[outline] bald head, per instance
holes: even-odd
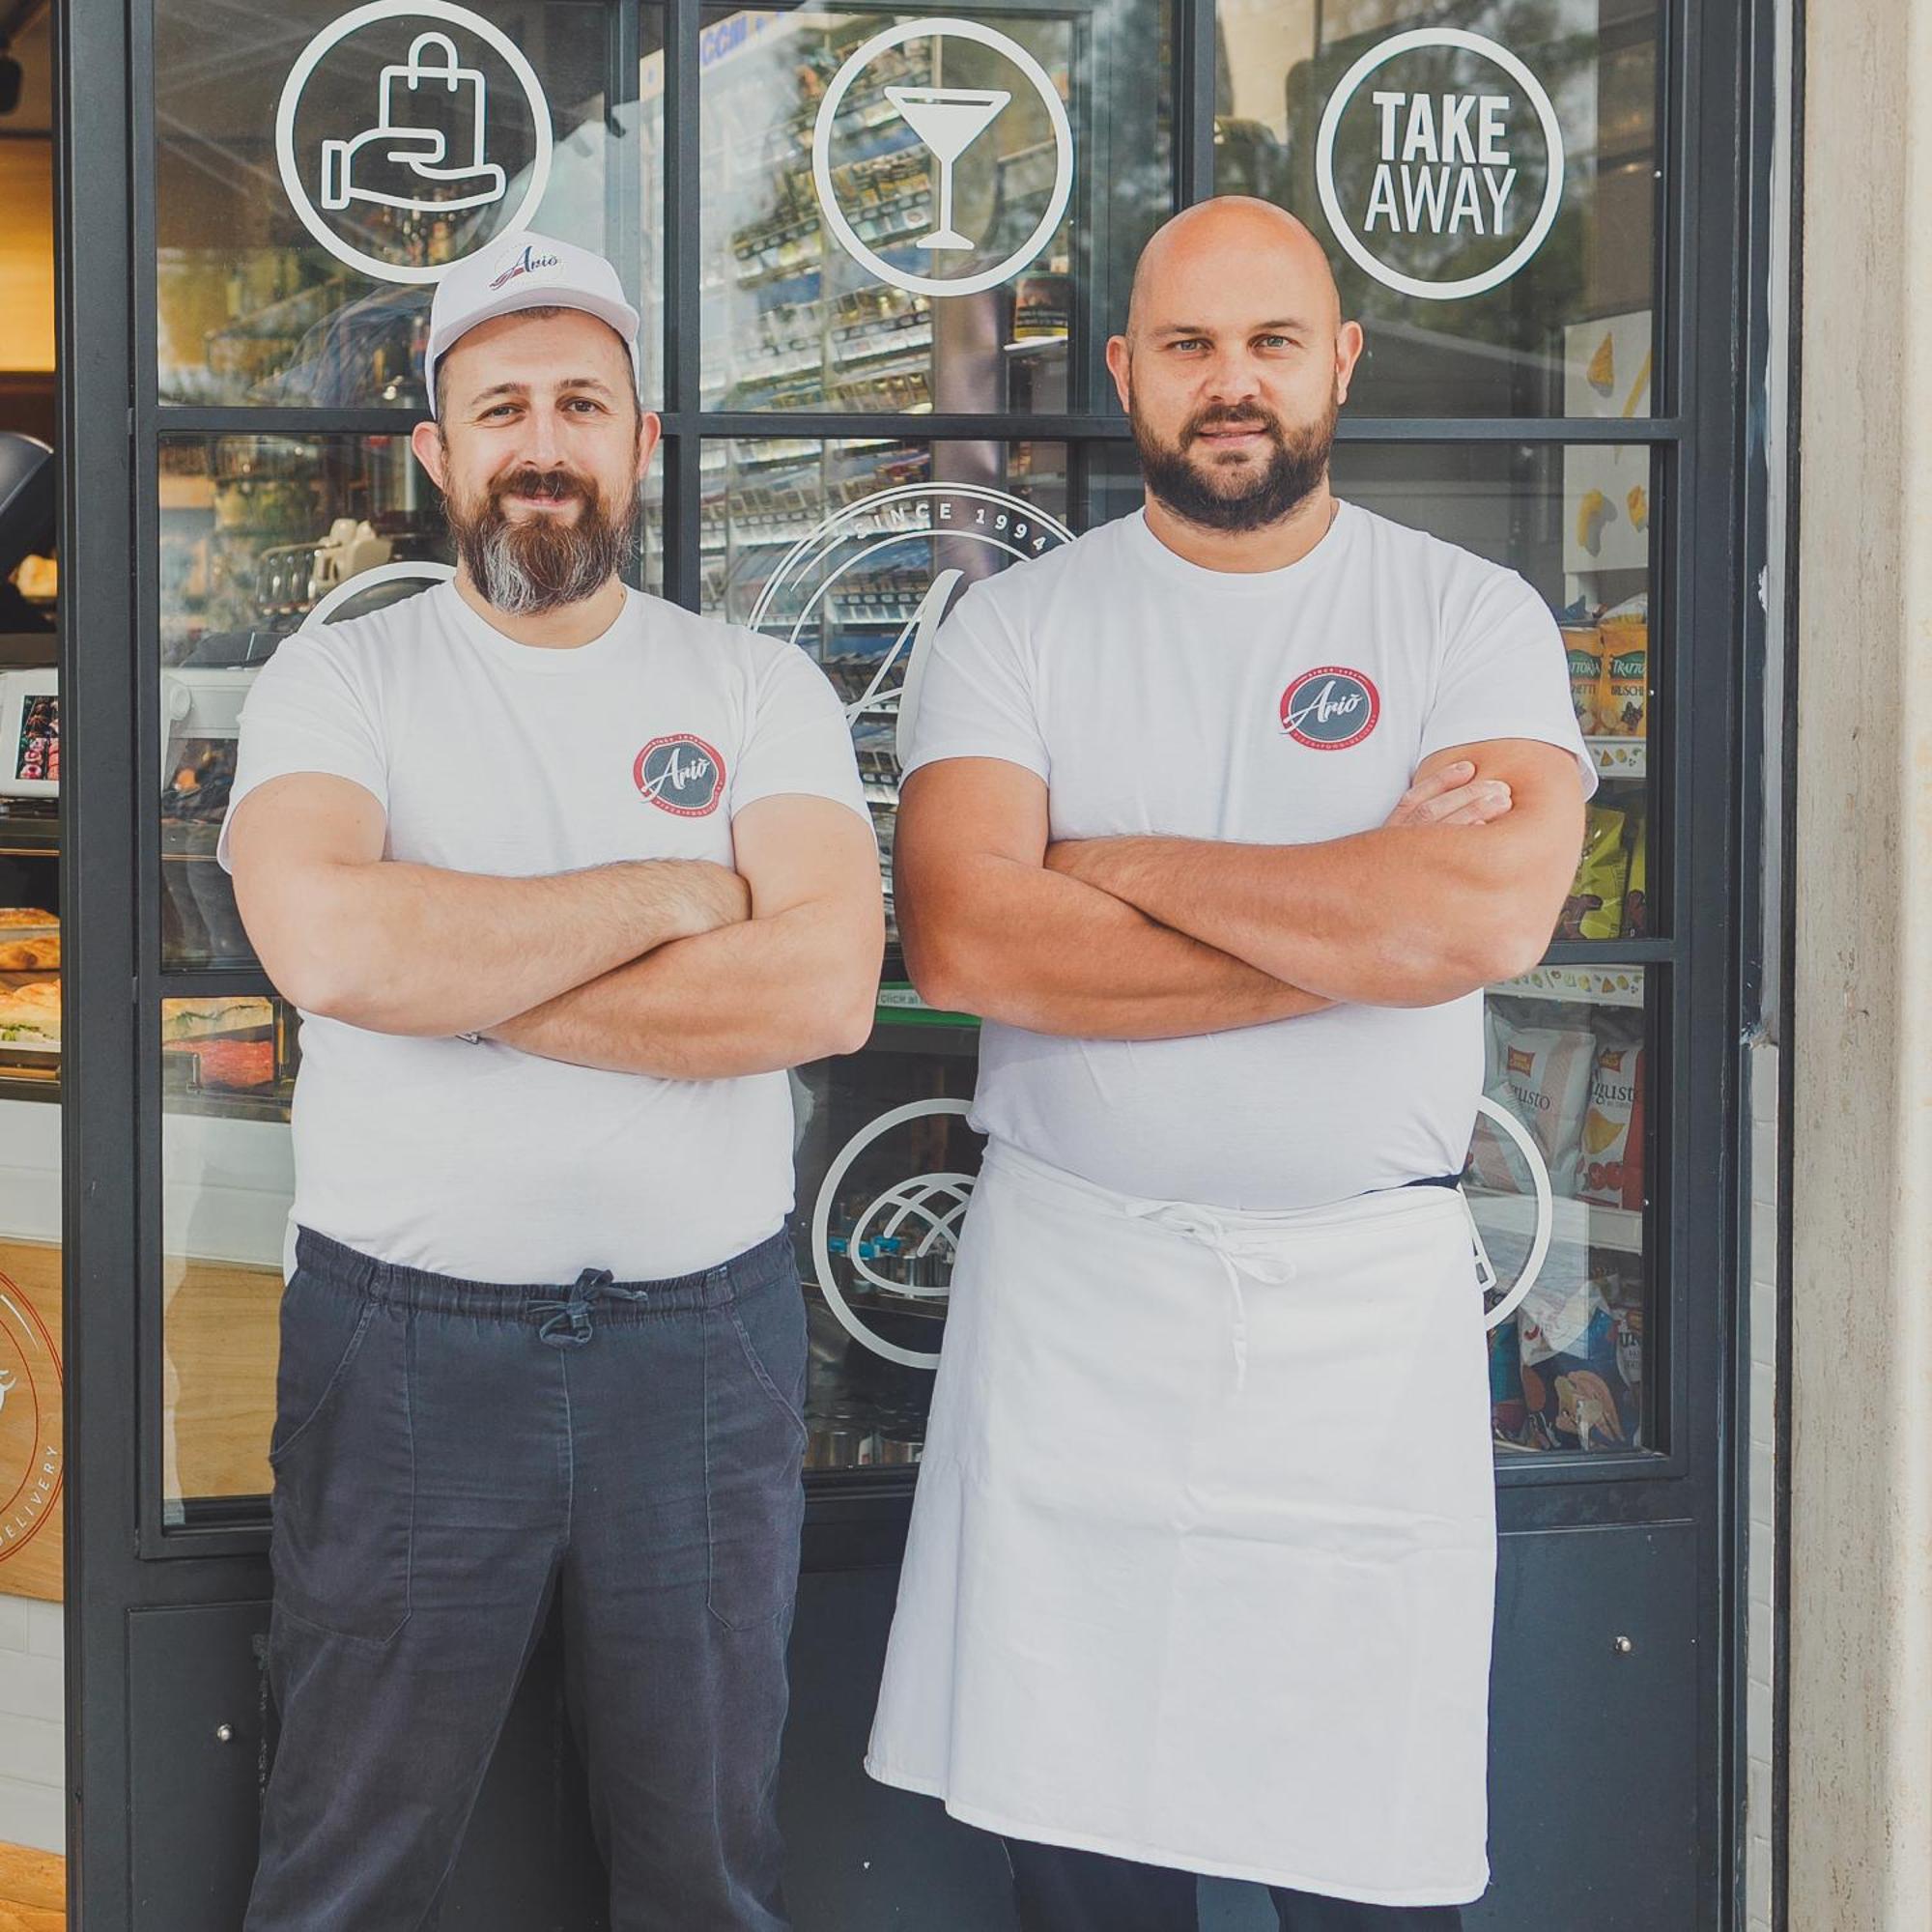
[[[1327,258],[1307,225],[1282,208],[1250,196],[1227,195],[1208,200],[1177,213],[1154,234],[1142,252],[1133,280],[1126,332],[1130,346],[1154,322],[1187,327],[1190,308],[1212,297],[1222,301],[1232,291],[1260,300],[1271,320],[1273,309],[1335,332],[1341,326],[1340,298]]]

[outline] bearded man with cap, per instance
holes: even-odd
[[[1484,1306],[1459,1178],[1482,1092],[1482,985],[1525,970],[1544,952],[1575,867],[1594,771],[1574,721],[1561,644],[1547,604],[1513,572],[1334,497],[1328,452],[1362,344],[1314,238],[1281,209],[1231,197],[1181,213],[1149,244],[1110,363],[1143,463],[1145,508],[970,589],[923,662],[895,854],[907,962],[929,1004],[984,1015],[975,1119],[990,1142],[967,1216],[868,1769],[1007,1838],[1025,1932],[1188,1932],[1201,1873],[1266,1884],[1284,1932],[1446,1932],[1486,1887],[1485,1735],[1495,1546]]]
[[[453,581],[372,614],[296,635],[265,666],[246,703],[222,853],[259,957],[304,1019],[294,1123],[296,1180],[277,1396],[270,1681],[281,1720],[247,1932],[410,1932],[433,1921],[515,1689],[554,1603],[562,1616],[567,1686],[620,1932],[780,1932],[786,1924],[774,1801],[802,1509],[805,1317],[786,1227],[793,1188],[790,1066],[859,1046],[868,1030],[884,932],[875,845],[839,701],[796,647],[691,614],[623,584],[657,426],[635,393],[637,316],[609,262],[561,241],[524,233],[452,268],[436,291],[427,361],[435,418],[414,430],[413,451],[442,494],[460,565]]]

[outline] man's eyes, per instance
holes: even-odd
[[[586,396],[567,398],[562,406],[566,411],[581,413],[607,413],[604,406],[595,399]],[[483,413],[481,420],[505,417],[520,412],[523,408],[523,404],[504,402],[487,409]]]

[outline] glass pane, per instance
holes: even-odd
[[[893,940],[890,867],[898,777],[895,742],[898,688],[915,635],[937,622],[964,583],[1067,541],[1068,450],[1061,443],[924,442],[899,437],[829,441],[787,438],[706,441],[701,460],[702,608],[706,612],[791,639],[820,662],[846,701],[888,878],[889,940]],[[887,978],[902,977],[889,957]]]
[[[1588,810],[1584,846],[1575,886],[1555,936],[1595,941],[1653,935],[1662,929],[1650,888],[1652,791],[1648,774],[1652,697],[1660,683],[1650,626],[1656,466],[1652,450],[1640,445],[1392,444],[1338,443],[1333,475],[1341,497],[1511,566],[1544,596],[1558,621],[1568,661],[1573,699],[1600,775],[1600,789]]]
[[[432,282],[440,269],[526,225],[608,253],[649,316],[661,312],[661,88],[646,97],[638,66],[619,66],[609,0],[541,0],[512,9],[477,0],[491,32],[399,12],[339,29],[357,15],[319,0],[242,10],[200,0],[158,0],[155,21],[159,395],[166,402],[425,406],[421,368]],[[652,324],[640,352],[645,398],[659,394],[658,327]],[[639,9],[641,57],[663,47],[662,8]],[[287,107],[287,143],[278,139],[278,110]],[[395,142],[364,139],[378,129],[395,130]]]
[[[1308,221],[1335,263],[1346,313],[1363,321],[1369,344],[1350,400],[1364,413],[1639,416],[1651,412],[1656,209],[1662,186],[1656,112],[1660,13],[1654,0],[1459,0],[1447,6],[1378,0],[1283,5],[1277,0],[1220,0],[1217,18],[1216,185],[1290,206]]]
[[[826,1470],[919,1461],[957,1238],[982,1145],[963,1120],[976,1067],[976,1031],[884,1008],[874,1051],[801,1069],[795,1080],[799,1176],[795,1232],[810,1321],[810,1350],[807,1403],[808,1466]]]
[[[282,638],[325,610],[325,622],[351,618],[415,592],[451,570],[451,551],[439,496],[403,437],[179,436],[161,439],[159,485],[159,630],[167,736],[162,778],[163,963],[171,967],[232,966],[253,962],[227,879],[214,861],[215,844],[233,776],[237,723],[249,684]],[[648,590],[662,589],[662,552],[656,538],[662,471],[655,462],[646,483],[640,579]],[[345,589],[367,575],[366,592]]]
[[[272,1428],[284,1244],[294,1188],[288,1113],[299,1054],[296,1010],[277,998],[217,996],[161,1002],[164,1354],[164,1503],[168,1520],[184,1521],[188,1500],[266,1495],[271,1486],[266,1454]]]
[[[1488,1113],[1479,1118],[1463,1186],[1496,1283],[1490,1294],[1492,1431],[1499,1459],[1537,1451],[1581,1453],[1662,1447],[1646,1394],[1650,1324],[1648,1175],[1656,1109],[1644,972],[1639,967],[1545,967],[1491,993],[1487,1005],[1486,1102],[1506,1113],[1521,1137]],[[1551,1236],[1539,1265],[1534,1253],[1540,1224]],[[1539,1209],[1537,1179],[1550,1191],[1548,1214]],[[1519,1300],[1514,1293],[1534,1264],[1534,1278]]]
[[[1082,331],[1122,304],[1136,251],[1171,207],[1169,14],[1163,0],[1107,0],[1083,15],[983,12],[932,32],[928,23],[889,14],[738,12],[709,14],[701,46],[702,399],[710,408],[892,412],[1061,411],[1070,406],[1069,368],[1085,368],[1089,402],[1105,377],[1077,359]]]

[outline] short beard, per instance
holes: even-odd
[[[619,516],[609,514],[595,483],[571,471],[540,470],[526,465],[494,481],[478,502],[447,497],[444,511],[459,557],[489,605],[511,616],[539,615],[578,603],[595,595],[633,557],[639,494],[634,485]],[[504,513],[503,498],[511,494],[575,498],[581,506],[573,524],[541,514],[520,522]]]
[[[1249,532],[1277,525],[1298,509],[1322,483],[1328,471],[1340,406],[1332,397],[1321,417],[1291,428],[1258,406],[1208,409],[1186,422],[1176,443],[1164,443],[1134,404],[1129,406],[1130,420],[1147,488],[1177,517],[1202,527],[1228,533]],[[1190,457],[1189,448],[1201,431],[1236,425],[1253,425],[1266,430],[1274,450],[1261,475],[1245,485],[1224,488]]]

